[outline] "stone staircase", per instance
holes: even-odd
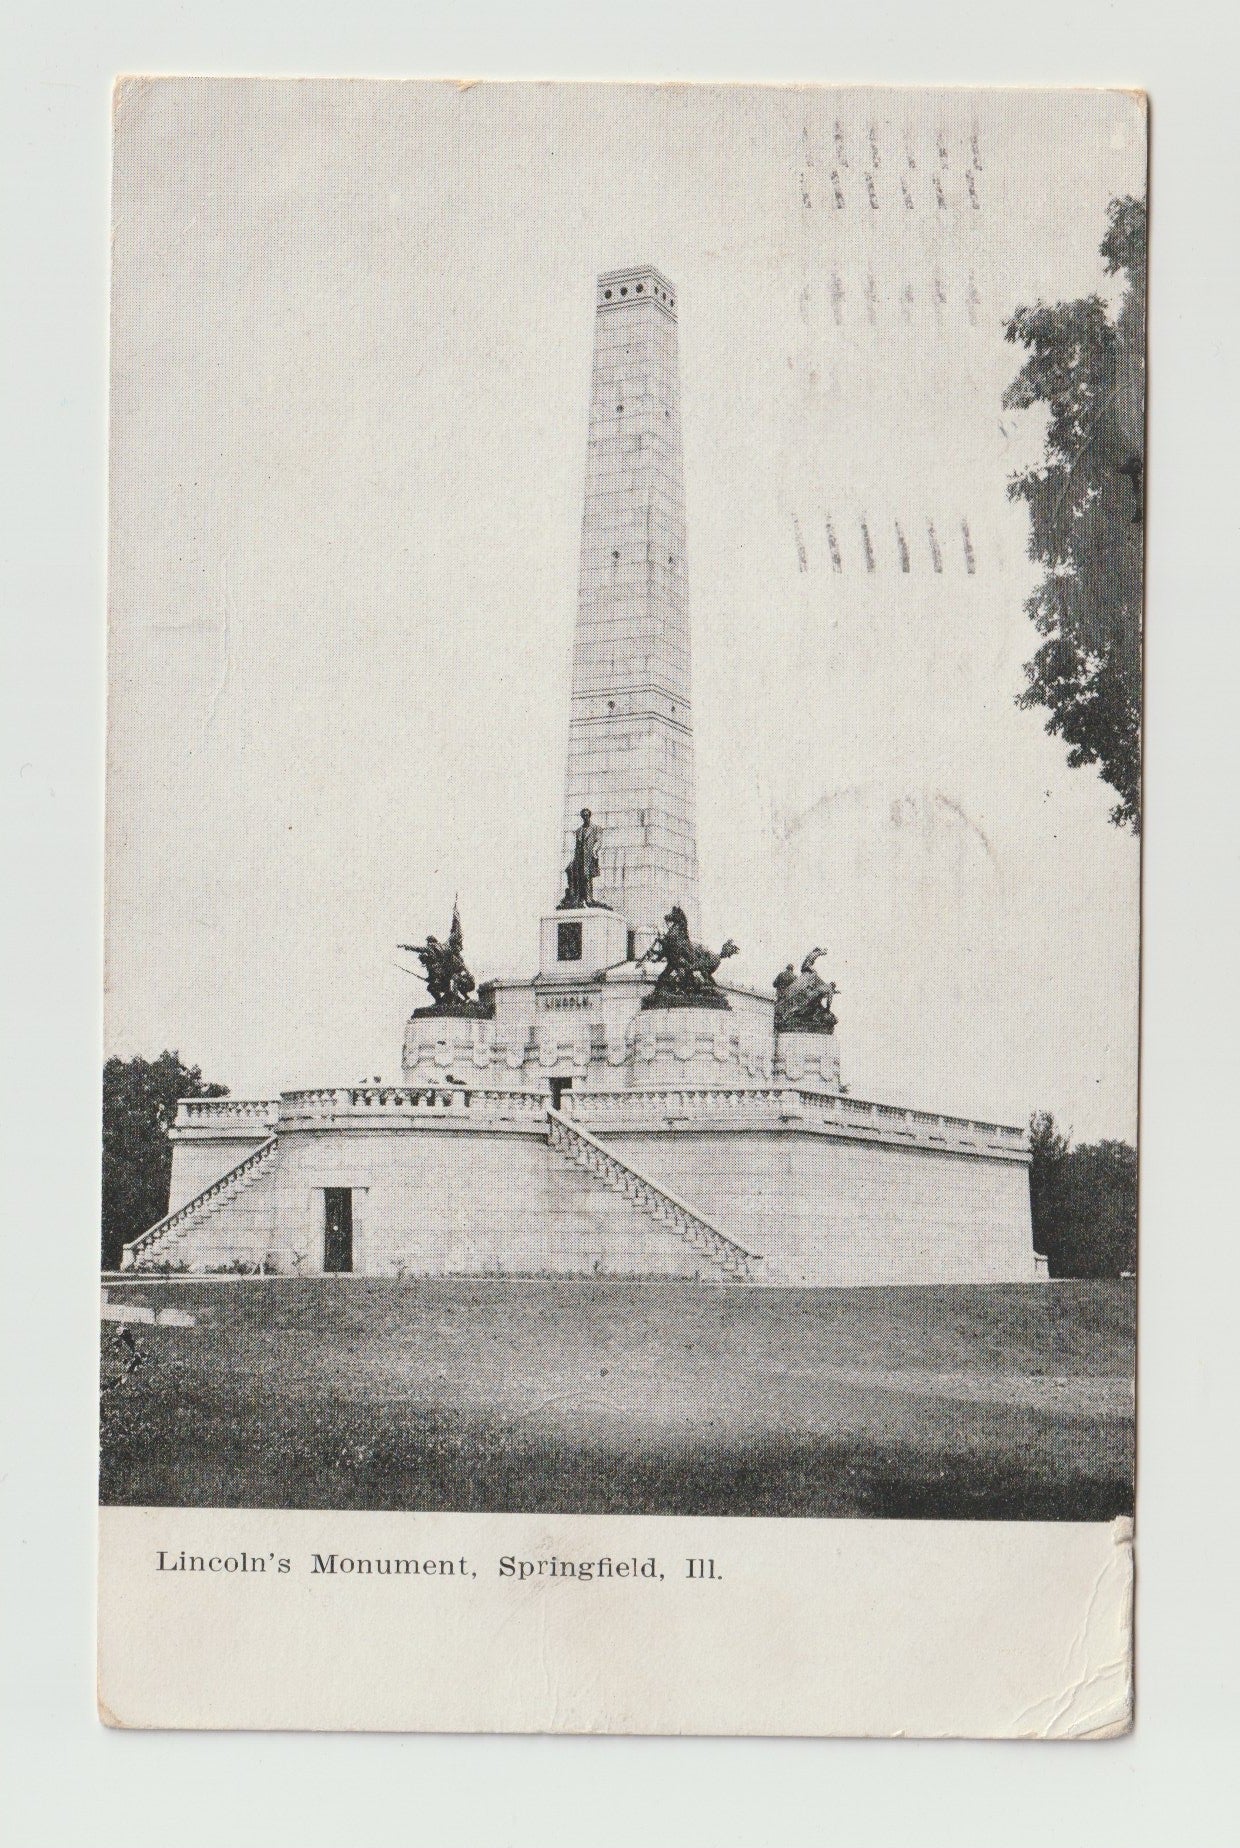
[[[680,1237],[692,1250],[707,1261],[719,1282],[754,1283],[761,1259],[726,1236],[688,1204],[614,1154],[602,1142],[553,1107],[547,1107],[547,1138],[549,1146],[614,1192],[624,1196],[651,1220]]]
[[[206,1188],[123,1247],[121,1269],[189,1258],[188,1244],[193,1237],[195,1258],[202,1259],[203,1249],[202,1235],[216,1214],[235,1205],[239,1198],[259,1181],[266,1179],[277,1138],[272,1135]],[[219,1262],[249,1253],[238,1248],[235,1229],[212,1256]]]

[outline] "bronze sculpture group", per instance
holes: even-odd
[[[696,1007],[728,1010],[731,1005],[715,978],[723,961],[739,953],[737,944],[730,937],[716,953],[691,939],[687,915],[679,904],[673,904],[663,920],[663,927],[638,962],[662,964],[656,979],[641,1005],[645,1010]],[[416,1011],[419,1016],[494,1017],[494,984],[486,983],[477,988],[463,957],[463,932],[456,904],[446,944],[431,934],[423,944],[403,944],[398,947],[419,957],[433,1005]],[[815,965],[825,951],[817,946],[804,957],[797,973],[790,961],[774,979],[774,1025],[776,1033],[799,1032],[833,1034],[838,1023],[832,1004],[840,989],[819,977]],[[566,874],[566,890],[559,909],[594,906],[593,883],[599,872],[599,834],[588,808],[583,808]]]
[[[432,1007],[415,1010],[415,1017],[439,1016],[473,1018],[492,1018],[494,1010],[494,992],[492,984],[484,984],[475,991],[474,979],[463,958],[463,933],[458,909],[455,903],[451,927],[446,944],[430,934],[424,944],[402,944],[397,947],[417,956],[423,966],[423,977],[432,998]]]
[[[798,974],[790,961],[775,979],[775,1032],[813,1032],[832,1035],[838,1023],[832,1004],[839,990],[835,982],[824,982],[816,971],[815,963],[826,951],[815,947],[802,961]]]
[[[640,961],[662,962],[663,966],[650,993],[643,999],[642,1008],[705,1007],[728,1010],[730,1004],[714,978],[722,962],[737,953],[739,947],[729,938],[717,954],[691,940],[687,917],[682,908],[674,904],[665,916],[664,927]]]

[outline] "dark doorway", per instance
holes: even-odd
[[[324,1271],[331,1273],[349,1273],[353,1267],[353,1217],[351,1188],[324,1188],[325,1220]]]
[[[559,1110],[564,1093],[572,1088],[572,1078],[553,1077],[550,1081],[553,1108]]]

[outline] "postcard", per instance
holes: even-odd
[[[114,93],[106,984],[101,1275],[99,1712],[117,1727],[1104,1738],[1131,1724],[1146,291],[1146,99],[1126,90],[973,90],[132,76]]]

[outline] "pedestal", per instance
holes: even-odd
[[[606,907],[591,907],[557,910],[543,917],[540,928],[539,976],[543,981],[588,982],[603,970],[624,964],[632,953],[626,919]]]
[[[402,1055],[402,1072],[406,1084],[443,1084],[450,1076],[464,1083],[482,1083],[493,1062],[494,1025],[492,1020],[448,1015],[431,1010],[417,1010],[407,1022]]]
[[[728,1012],[696,1007],[651,1009],[638,1012],[628,1031],[627,1089],[698,1089],[731,1088],[770,1082],[770,1041]]]
[[[840,1063],[838,1038],[834,1035],[811,1032],[784,1032],[776,1035],[775,1046],[776,1077],[805,1088],[838,1093],[840,1086]]]

